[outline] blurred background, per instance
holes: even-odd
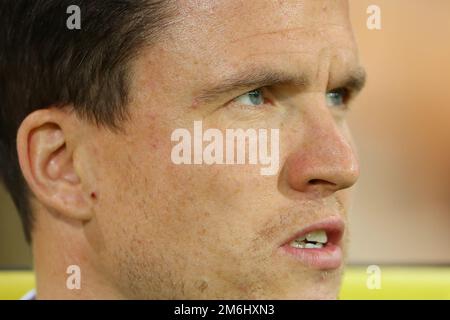
[[[408,264],[450,265],[450,0],[380,0],[376,1],[350,0],[352,22],[360,49],[360,55],[368,74],[368,85],[354,105],[350,117],[350,123],[359,152],[361,165],[361,177],[355,189],[355,200],[351,215],[351,226],[352,238],[349,262],[360,264]],[[366,26],[367,6],[375,4],[381,8],[382,30],[368,30]]]
[[[423,266],[450,265],[450,26],[450,0],[380,0],[376,1],[350,0],[352,21],[360,49],[361,59],[368,72],[368,81],[366,89],[353,105],[349,120],[359,151],[361,166],[361,177],[356,188],[350,228],[352,239],[350,251],[350,264],[366,266],[372,264],[382,265]],[[32,268],[30,249],[26,244],[18,217],[8,195],[0,186],[0,269]],[[368,30],[366,26],[368,5],[377,5],[381,8],[382,30]]]

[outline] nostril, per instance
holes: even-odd
[[[308,184],[313,185],[321,185],[319,184],[328,185],[335,185],[335,184],[325,180],[319,179],[312,179],[308,181]]]
[[[329,181],[328,180],[318,179],[313,179],[309,180],[307,185],[312,189],[321,189],[330,191],[334,191],[339,189],[337,184]]]

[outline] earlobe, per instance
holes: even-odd
[[[58,109],[44,109],[33,112],[22,123],[17,134],[17,148],[20,166],[26,181],[36,198],[46,207],[68,218],[80,220],[89,220],[91,216],[91,199],[84,191],[81,180],[75,169],[76,167],[73,156],[76,146],[74,142],[68,138],[71,128],[68,124],[72,115]]]

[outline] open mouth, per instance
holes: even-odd
[[[319,231],[315,231],[311,232],[292,241],[290,244],[291,247],[300,249],[304,249],[323,248],[323,246],[327,244],[328,240],[327,233],[323,230],[317,230]]]
[[[335,269],[340,267],[343,261],[343,256],[340,243],[344,232],[345,224],[341,219],[333,218],[312,225],[297,233],[287,241],[283,243],[281,247],[283,251],[301,262],[307,266],[316,269]]]

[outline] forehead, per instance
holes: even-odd
[[[160,86],[162,91],[170,93],[173,87],[178,88],[173,98],[181,99],[182,89],[187,87],[192,92],[200,91],[205,86],[230,77],[239,72],[266,67],[276,71],[289,72],[295,76],[301,74],[312,79],[319,79],[322,84],[327,76],[331,80],[345,77],[345,73],[359,66],[356,48],[348,16],[347,0],[177,0],[178,14],[173,20],[170,27],[154,48],[146,51],[141,60],[144,64],[138,64],[136,68],[147,71],[142,74],[143,81],[151,75],[159,80],[150,82],[152,87]]]
[[[202,0],[179,0],[177,4],[179,13],[173,24],[165,45],[167,50],[184,58],[198,60],[193,61],[216,69],[222,67],[229,71],[246,63],[269,62],[273,65],[289,63],[295,63],[317,65],[313,60],[320,56],[326,55],[342,64],[356,64],[356,51],[348,15],[348,8],[346,0]]]
[[[312,38],[331,41],[335,36],[351,35],[351,28],[348,17],[348,8],[347,1],[343,0],[244,0],[182,0],[178,2],[179,16],[176,30],[189,39],[189,35],[194,36],[200,41],[206,37],[211,42],[216,42],[215,46],[240,47],[245,44],[252,44],[261,41],[269,41],[290,40],[294,42],[301,37],[303,41]]]
[[[183,18],[194,17],[197,21],[200,17],[205,22],[216,25],[229,26],[238,24],[243,27],[247,24],[251,26],[250,30],[258,23],[264,22],[261,29],[274,27],[305,26],[324,22],[334,24],[342,23],[342,17],[347,18],[348,4],[347,0],[177,0],[178,11]]]

